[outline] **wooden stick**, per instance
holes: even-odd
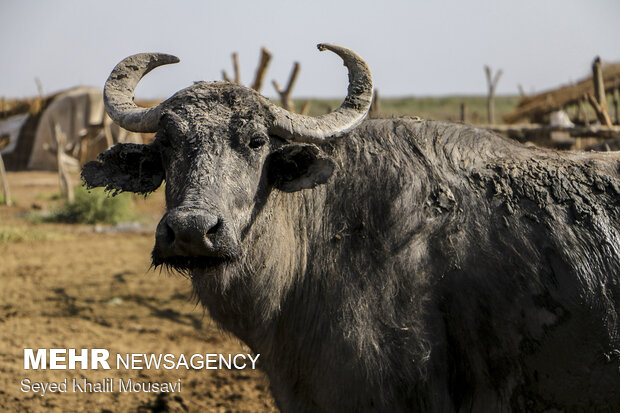
[[[65,198],[67,202],[72,203],[74,200],[74,194],[71,180],[65,167],[64,157],[68,156],[63,152],[66,144],[66,135],[62,132],[60,126],[55,123],[53,128],[56,145],[57,165],[59,177],[59,184],[61,193]]]
[[[375,89],[373,95],[370,108],[369,111],[369,117],[376,117],[379,115],[380,111],[380,104],[379,93],[377,89]]]
[[[589,102],[593,108],[601,124],[611,128],[612,124],[607,112],[592,94],[587,94],[587,98]]]
[[[587,95],[584,95],[582,99],[580,99],[578,103],[579,109],[579,111],[582,116],[583,121],[585,126],[587,126],[590,124],[588,115],[584,102],[587,101]]]
[[[300,69],[300,65],[299,62],[294,62],[294,65],[290,75],[289,78],[287,86],[285,91],[289,97],[294,87]]]
[[[602,70],[600,57],[597,56],[594,61],[592,66],[593,74],[594,97],[599,105],[602,112],[607,112],[608,108],[607,104]]]
[[[299,113],[302,115],[304,115],[308,114],[310,106],[311,106],[311,102],[308,100],[306,100],[303,105],[302,108]]]
[[[282,90],[278,82],[275,80],[271,81],[273,85],[280,97],[282,107],[287,110],[294,112],[296,111],[293,99],[292,100],[291,94],[299,72],[299,63],[295,62],[292,70],[287,84],[286,89]]]
[[[31,113],[36,114],[40,112],[42,108],[43,104],[44,97],[43,96],[43,88],[41,80],[37,77],[34,78],[37,87],[38,95],[36,99],[34,101],[31,107]]]
[[[619,113],[618,109],[619,97],[620,91],[619,90],[618,79],[617,77],[614,81],[614,89],[612,93],[613,98],[613,102],[615,119],[615,124],[620,124]]]
[[[235,51],[232,55],[234,74],[234,83],[239,84],[241,84],[241,80],[239,64],[238,55]]]
[[[290,96],[287,100],[287,97],[281,87],[280,85],[275,79],[271,81],[274,88],[278,94],[279,95],[282,108],[286,110],[291,111]]]
[[[106,148],[111,148],[114,144],[114,140],[111,128],[113,120],[106,115],[104,117],[103,128],[106,141]]]
[[[41,80],[37,77],[35,77],[35,81],[37,88],[39,98],[43,99],[43,88]]]
[[[261,55],[257,69],[254,81],[252,88],[258,92],[262,89],[263,82],[272,56],[270,52],[264,47],[261,50]]]
[[[272,84],[274,88],[280,97],[281,105],[283,109],[293,112],[296,112],[294,102],[291,98],[290,93],[287,88],[286,90],[282,90],[280,85],[276,80],[272,80]]]
[[[3,193],[4,197],[3,202],[4,205],[11,206],[12,202],[6,174],[6,172],[4,164],[1,153],[0,155],[0,179],[2,186]]]
[[[494,105],[495,90],[500,77],[503,72],[501,69],[497,71],[493,78],[492,73],[490,66],[485,66],[484,68],[487,80],[488,88],[489,89],[488,94],[487,106],[488,116],[488,124],[495,124]]]

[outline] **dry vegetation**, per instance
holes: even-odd
[[[466,108],[465,122],[475,124],[485,124],[487,119],[487,96],[454,96],[432,97],[421,97],[381,98],[379,115],[385,117],[412,116],[418,116],[425,119],[453,121],[460,121],[460,107],[463,102]],[[497,121],[501,121],[502,116],[514,110],[520,98],[516,96],[495,96],[495,110]],[[312,116],[323,114],[338,107],[342,101],[338,99],[311,99],[308,114]],[[306,99],[295,100],[296,107],[301,107]]]
[[[17,202],[14,207],[0,206],[0,247],[2,251],[0,270],[0,349],[0,411],[112,412],[141,411],[275,411],[268,389],[268,381],[261,372],[250,370],[137,370],[133,371],[71,370],[23,370],[23,348],[107,348],[112,353],[239,353],[249,351],[239,341],[218,329],[192,298],[189,281],[179,276],[162,273],[150,269],[149,256],[153,241],[153,229],[163,210],[163,196],[160,190],[149,198],[135,197],[133,202],[143,230],[123,233],[107,232],[106,227],[42,222],[33,217],[60,207],[56,174],[40,172],[8,173],[13,196]],[[153,393],[56,393],[43,396],[20,392],[20,381],[27,377],[34,381],[53,381],[76,377],[95,381],[106,377],[129,378],[145,381],[182,381],[182,392],[168,397]]]
[[[466,122],[476,124],[486,123],[487,111],[487,96],[474,96],[413,97],[387,98],[381,98],[381,104],[380,115],[388,117],[399,116],[419,116],[426,119],[460,121],[460,106],[463,102],[466,106]],[[315,116],[326,113],[338,107],[342,102],[342,98],[326,99],[312,99],[301,98],[293,100],[294,107],[301,108],[308,104],[308,115]],[[40,103],[38,98],[30,99],[15,99],[5,100],[5,112],[0,106],[0,119],[19,113],[38,110]],[[520,99],[518,96],[495,96],[495,110],[497,121],[501,121],[502,117],[515,109]],[[150,107],[156,105],[159,101],[137,100],[139,106]],[[275,103],[280,104],[279,99],[272,99]]]

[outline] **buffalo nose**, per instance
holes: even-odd
[[[156,245],[160,253],[165,256],[189,256],[193,257],[214,255],[215,249],[216,237],[221,226],[221,221],[215,216],[195,211],[183,211],[176,210],[168,213],[160,222],[157,228],[156,235]]]

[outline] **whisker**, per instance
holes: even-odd
[[[154,256],[152,259],[152,267],[162,269],[170,273],[177,273],[186,278],[191,278],[191,275],[194,270],[206,270],[226,263],[231,259],[227,257],[196,257],[174,256],[162,259]]]

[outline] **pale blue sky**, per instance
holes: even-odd
[[[265,46],[274,54],[263,93],[273,97],[272,78],[284,84],[295,59],[301,62],[301,72],[293,95],[299,97],[340,97],[346,92],[346,71],[337,57],[316,51],[315,45],[320,42],[334,42],[353,49],[367,61],[374,75],[375,85],[383,96],[470,94],[486,94],[483,65],[504,69],[504,74],[499,83],[498,93],[517,94],[517,84],[522,84],[526,92],[541,91],[589,75],[591,60],[597,55],[608,61],[620,61],[620,0],[531,0],[509,1],[496,0],[444,1],[364,0],[347,1],[327,0],[295,1],[291,0],[151,1],[113,0],[101,1],[0,0],[0,96],[18,97],[36,95],[35,77],[41,79],[45,94],[77,85],[102,86],[113,66],[127,55],[147,51],[161,51],[179,56],[182,63],[156,69],[139,86],[136,96],[146,98],[167,96],[197,80],[220,80],[222,68],[232,73],[231,52],[239,52],[244,84],[251,83],[261,47]]]

